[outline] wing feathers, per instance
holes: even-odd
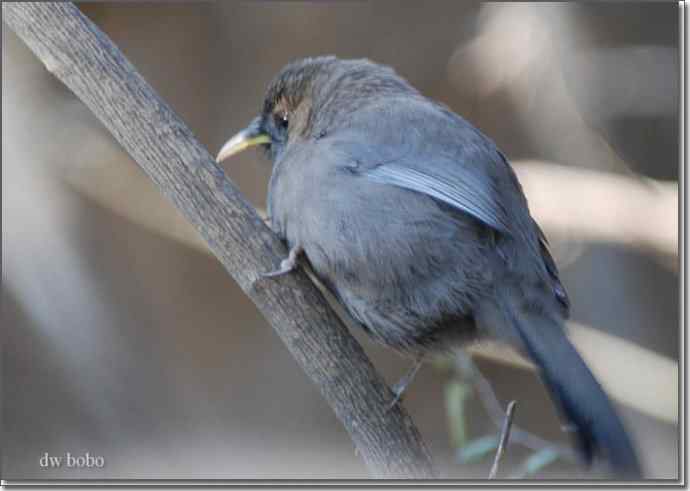
[[[473,182],[471,173],[465,173],[464,179],[454,179],[450,181],[442,176],[420,171],[411,167],[394,163],[389,163],[368,169],[362,174],[379,183],[393,185],[425,194],[469,214],[489,226],[501,232],[509,233],[509,226],[505,214],[497,205],[495,200],[482,187],[481,183]]]

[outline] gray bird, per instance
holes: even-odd
[[[418,92],[390,68],[364,60],[341,60],[332,56],[298,60],[286,65],[270,84],[259,116],[221,148],[218,162],[248,147],[261,144],[273,164],[267,204],[272,229],[287,243],[291,251],[278,270],[264,275],[269,277],[291,272],[303,255],[321,281],[374,339],[416,360],[415,368],[398,384],[396,402],[426,354],[449,350],[484,337],[501,339],[532,358],[557,406],[576,429],[576,443],[588,463],[596,454],[604,457],[619,477],[639,478],[642,472],[630,440],[609,399],[566,336],[563,325],[569,311],[569,301],[541,229],[533,219],[513,169],[496,145],[466,120]]]

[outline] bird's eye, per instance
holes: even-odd
[[[284,113],[276,114],[275,117],[276,126],[281,129],[285,130],[287,129],[289,124],[289,119],[288,114],[289,113],[285,112]]]

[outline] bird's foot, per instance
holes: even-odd
[[[270,278],[280,276],[288,273],[294,270],[297,266],[298,257],[303,251],[302,246],[294,246],[290,251],[288,257],[282,260],[280,266],[278,270],[262,273],[260,275],[261,277],[266,278]]]
[[[422,361],[418,359],[415,362],[414,366],[396,383],[391,389],[394,395],[393,400],[388,404],[387,410],[390,410],[400,402],[407,388],[414,378],[416,374],[422,365]]]
[[[386,410],[387,412],[391,410],[401,401],[402,397],[402,392],[398,392],[395,387],[390,388],[394,392],[394,397],[391,402],[387,405]]]

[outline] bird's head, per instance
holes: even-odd
[[[390,68],[364,60],[342,60],[332,56],[299,59],[286,65],[269,84],[260,113],[246,128],[236,134],[223,145],[216,160],[220,162],[250,147],[260,145],[266,150],[269,157],[273,162],[277,161],[290,144],[302,138],[318,138],[324,136],[332,129],[347,122],[349,114],[380,96],[393,92],[415,92],[412,88]]]

